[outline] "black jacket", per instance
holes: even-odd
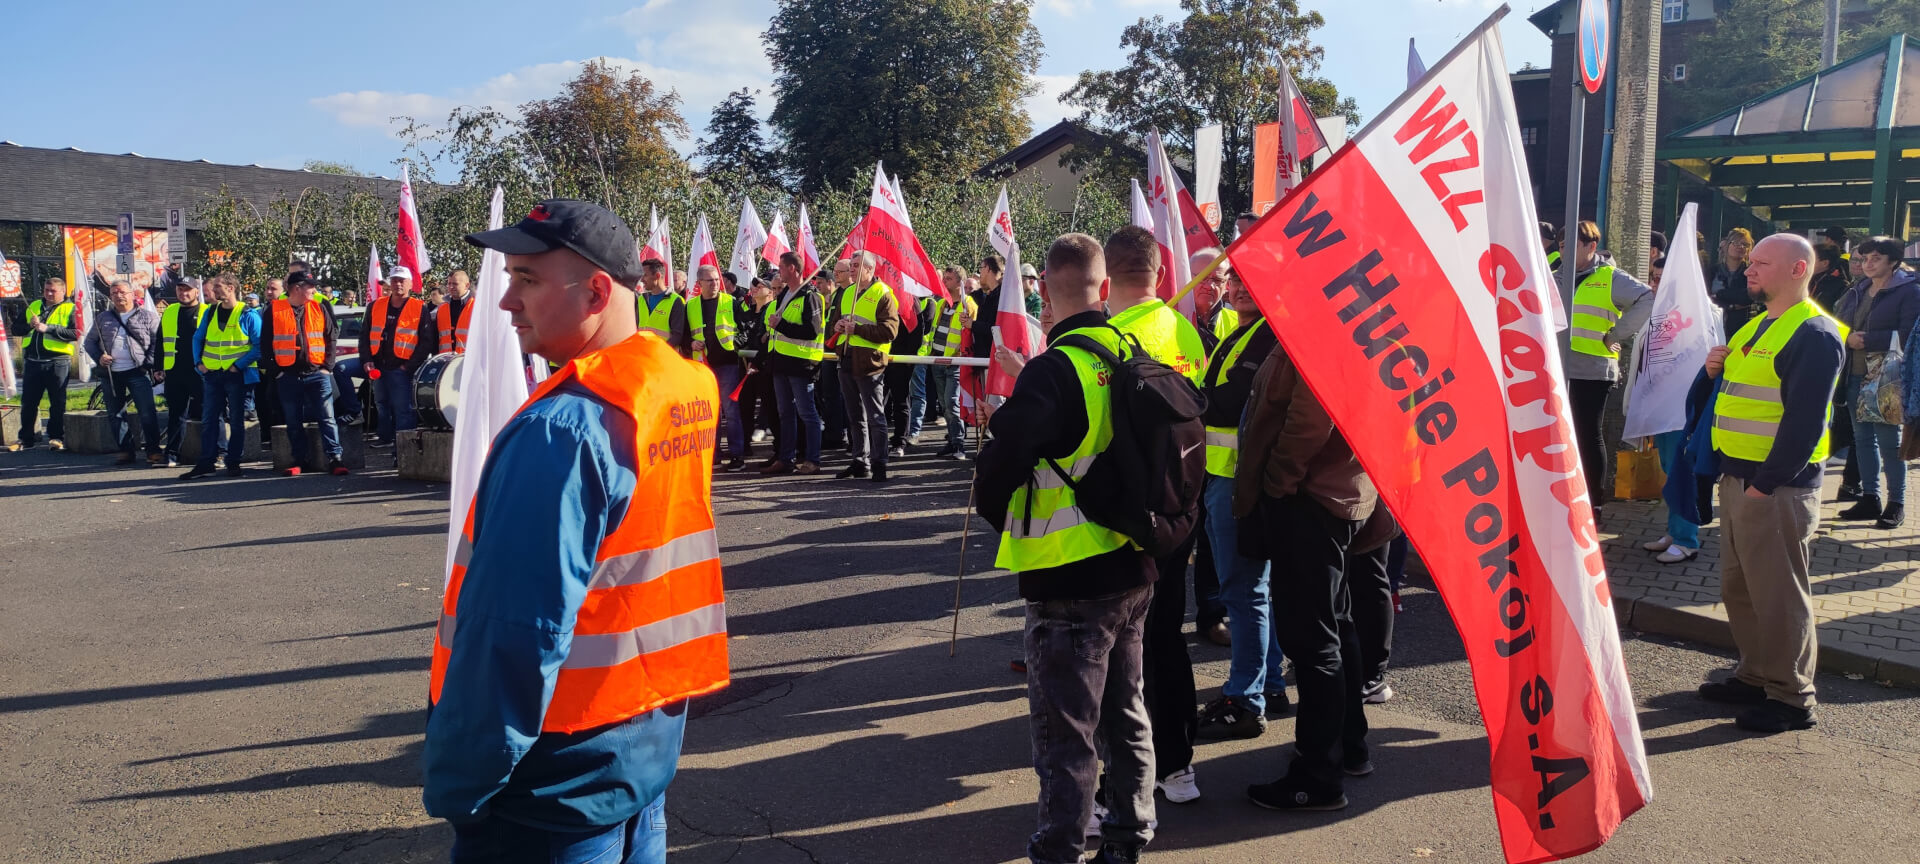
[[[1260,367],[1278,342],[1272,327],[1266,326],[1263,318],[1255,318],[1235,330],[1212,351],[1204,378],[1207,407],[1202,419],[1207,426],[1238,429],[1245,405]],[[1225,383],[1216,385],[1220,363],[1224,362],[1227,352],[1254,322],[1262,325],[1251,337],[1232,368],[1228,371]]]
[[[745,347],[742,343],[742,327],[752,315],[748,307],[735,301],[734,307],[735,329],[733,342],[736,347],[732,350],[722,347],[715,333],[721,300],[719,296],[709,299],[696,296],[688,300],[687,304],[702,304],[702,332],[691,333],[691,337],[703,340],[706,347],[706,362],[709,367],[719,367],[738,364],[741,360],[736,352]]]
[[[1007,512],[1014,492],[1031,480],[1036,470],[1048,470],[1042,460],[1069,457],[1087,433],[1088,420],[1078,377],[1071,361],[1059,349],[1050,349],[1030,360],[1016,381],[1013,392],[994,413],[990,425],[992,435],[976,462],[975,492],[978,513],[998,530],[1004,530],[1008,519],[1021,517]],[[1028,601],[1087,599],[1109,596],[1155,581],[1155,562],[1131,544],[1107,553],[1054,568],[1018,573],[1019,592]],[[1049,342],[1068,331],[1105,324],[1107,315],[1095,311],[1078,314],[1058,323],[1049,336]]]
[[[414,298],[409,301],[422,303],[421,317],[415,351],[404,362],[396,357],[394,336],[402,309],[406,304],[397,300],[388,303],[386,319],[377,321],[372,318],[374,304],[369,304],[362,338],[359,345],[359,353],[365,364],[384,371],[403,367],[410,372],[418,370],[435,352],[437,344],[437,332],[433,315],[421,300]],[[382,342],[378,354],[372,354],[372,334],[377,330],[382,333]],[[263,340],[263,360],[270,364],[264,352],[271,351]]]
[[[997,322],[997,314],[999,298],[997,285],[992,291],[984,290],[973,295],[976,305],[975,319],[969,330],[971,341],[968,354],[977,358],[991,358],[993,354],[993,341],[992,330]]]
[[[820,337],[824,330],[823,305],[820,295],[802,286],[799,299],[788,298],[785,290],[775,297],[774,303],[779,312],[775,313],[773,330],[792,339],[811,340]],[[769,335],[769,351],[764,356],[766,369],[775,374],[795,376],[811,376],[820,364],[777,353],[771,351],[771,338]],[[784,319],[785,302],[803,303],[803,321],[797,324]]]

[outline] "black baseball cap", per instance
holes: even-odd
[[[309,285],[318,286],[318,281],[309,273],[305,271],[295,271],[289,275],[285,281],[285,287],[289,289],[305,285]]]
[[[535,255],[563,248],[572,250],[625,286],[631,288],[641,283],[641,271],[635,240],[629,228],[620,218],[600,205],[576,199],[548,199],[537,204],[517,224],[495,230],[468,234],[465,239],[474,245],[509,255]]]

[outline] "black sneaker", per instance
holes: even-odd
[[[744,470],[747,466],[746,460],[739,458],[735,458],[727,461],[723,470],[728,473],[736,473]]]
[[[1208,704],[1202,709],[1196,737],[1205,740],[1243,740],[1259,737],[1266,729],[1266,719],[1238,699],[1224,696]]]
[[[1795,707],[1776,700],[1768,699],[1739,713],[1735,719],[1736,726],[1745,730],[1763,734],[1777,734],[1789,731],[1809,729],[1817,725],[1817,719],[1812,709]]]
[[[226,476],[231,477],[238,477],[242,476],[242,467],[235,465],[237,466],[229,466],[225,471]]]
[[[1347,776],[1356,777],[1363,777],[1371,775],[1375,771],[1375,767],[1364,750],[1343,756],[1341,769]]]
[[[1896,503],[1885,508],[1876,523],[1876,527],[1880,529],[1892,529],[1900,527],[1904,520],[1904,504]]]
[[[1735,678],[1730,678],[1724,681],[1703,683],[1697,690],[1702,699],[1715,702],[1742,705],[1758,705],[1768,700],[1764,689]]]
[[[1266,716],[1270,718],[1290,716],[1293,714],[1293,706],[1286,691],[1283,686],[1280,690],[1267,690],[1264,694],[1266,702]]]
[[[1009,662],[1010,670],[1017,674],[1026,675],[1028,672],[1028,667],[1025,658],[1015,658]]]
[[[1390,685],[1388,685],[1384,678],[1364,684],[1362,692],[1362,704],[1383,704],[1393,698],[1394,692]]]
[[[183,481],[192,480],[213,475],[215,471],[214,467],[210,465],[196,465],[186,472],[180,475],[179,479]]]
[[[1247,797],[1255,804],[1266,809],[1284,811],[1331,811],[1345,809],[1349,801],[1342,790],[1316,791],[1296,783],[1289,776],[1270,783],[1253,785],[1247,787]]]
[[[1843,502],[1850,502],[1859,500],[1862,493],[1859,485],[1842,484],[1838,490],[1837,500]]]
[[[1863,494],[1853,506],[1838,513],[1837,518],[1844,520],[1878,520],[1882,515],[1882,503],[1879,495]]]
[[[834,475],[836,479],[861,479],[869,477],[869,470],[865,464],[858,462],[854,462]]]
[[[1130,848],[1116,842],[1105,842],[1088,864],[1136,864],[1140,859],[1140,850],[1136,848]]]

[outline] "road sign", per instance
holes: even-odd
[[[187,234],[184,222],[184,208],[169,208],[167,212],[167,225],[169,266],[184,265],[187,258]]]
[[[135,244],[133,222],[133,214],[129,212],[119,215],[117,226],[117,245],[116,272],[123,278],[130,276],[135,267]]]
[[[1578,60],[1582,83],[1589,94],[1598,93],[1603,85],[1610,62],[1612,41],[1609,0],[1581,0],[1578,19]]]

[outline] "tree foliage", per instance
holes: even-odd
[[[313,173],[320,173],[344,176],[364,177],[368,175],[345,163],[317,159],[305,161],[301,169]]]
[[[1714,28],[1693,40],[1689,48],[1689,80],[1668,85],[1661,93],[1662,106],[1675,129],[1690,125],[1813,74],[1819,69],[1826,0],[1725,0],[1717,5]],[[1884,44],[1894,33],[1920,34],[1920,0],[1866,0],[1864,13],[1845,15],[1838,37],[1838,56],[1842,61]]]
[[[878,159],[914,186],[956,180],[1024,141],[1031,128],[1021,103],[1035,91],[1030,77],[1037,69],[1042,46],[1027,3],[998,0],[928,0],[911,4],[884,0],[790,0],[782,3],[764,37],[775,72],[773,126],[785,144],[790,165],[803,191],[810,193],[866,175]]]
[[[1345,115],[1350,124],[1359,124],[1359,112],[1353,98],[1341,98],[1332,82],[1317,75],[1324,51],[1312,41],[1313,31],[1325,24],[1320,12],[1301,12],[1298,0],[1181,0],[1185,17],[1173,22],[1159,16],[1143,18],[1123,31],[1121,47],[1128,52],[1125,66],[1112,70],[1083,72],[1062,101],[1082,110],[1081,120],[1126,140],[1143,141],[1151,128],[1161,130],[1171,151],[1190,156],[1194,130],[1210,124],[1222,125],[1223,153],[1220,194],[1224,211],[1231,213],[1248,208],[1255,125],[1276,120],[1282,64],[1289,69],[1317,116]],[[1114,167],[1091,162],[1097,174],[1112,175]],[[1080,159],[1085,165],[1102,154],[1085,154]],[[1127,172],[1137,174],[1140,167],[1129,162]]]
[[[702,177],[738,184],[781,185],[780,155],[768,145],[755,112],[757,91],[743,88],[730,94],[713,110],[704,138],[697,142],[695,157],[700,162]]]

